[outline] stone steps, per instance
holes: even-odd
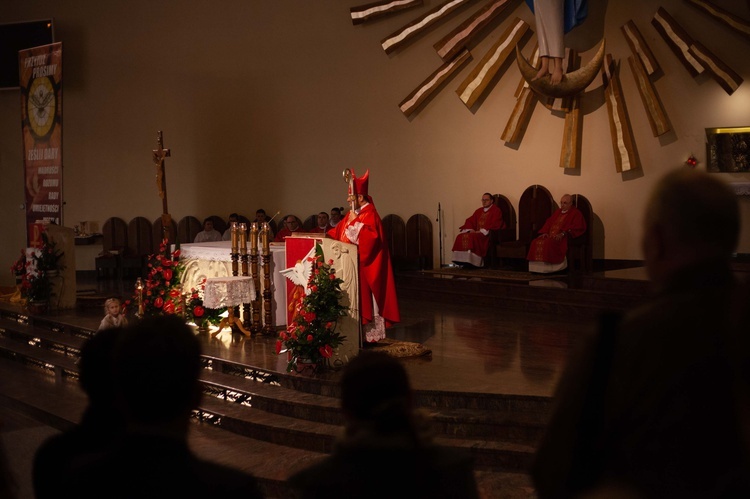
[[[270,371],[204,355],[204,368],[201,377],[204,393],[192,432],[203,457],[246,469],[258,477],[271,497],[285,497],[285,480],[289,473],[329,453],[344,426],[339,407],[339,391],[337,381]],[[549,407],[548,398],[477,393],[455,393],[430,390],[415,392],[415,402],[432,421],[438,444],[467,451],[474,457],[477,474],[487,484],[505,480],[527,483],[524,471],[528,468],[536,443],[541,436]],[[0,371],[7,373],[0,385],[0,399],[12,407],[62,431],[76,424],[86,404],[86,398],[77,385],[78,369],[76,364],[82,343],[93,331],[70,324],[56,323],[54,318],[34,319],[4,311],[0,316]],[[222,453],[213,447],[212,438],[225,447]]]

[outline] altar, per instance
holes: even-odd
[[[182,279],[183,289],[187,292],[193,288],[197,289],[201,281],[207,278],[232,276],[231,241],[219,241],[217,242],[193,243],[180,245],[180,259],[185,265],[185,269]],[[285,268],[285,249],[283,244],[270,244],[271,266],[272,310],[275,327],[282,327],[287,324],[286,307],[286,287],[285,278],[279,272]],[[262,257],[258,257],[260,273],[262,276]],[[263,293],[263,279],[260,279],[261,289],[255,292]]]

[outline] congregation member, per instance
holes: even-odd
[[[464,223],[459,229],[460,233],[456,238],[452,250],[452,261],[460,265],[466,264],[478,267],[482,267],[488,252],[491,241],[491,231],[498,230],[505,228],[505,224],[502,217],[502,212],[494,203],[494,196],[489,193],[483,193],[481,200],[482,206],[476,210]]]
[[[298,220],[296,216],[292,215],[287,215],[284,219],[284,226],[276,235],[274,239],[275,242],[284,242],[285,238],[290,236],[297,232],[299,232],[302,230],[301,225]]]
[[[750,497],[747,436],[748,396],[747,371],[750,361],[747,345],[747,325],[736,318],[747,315],[747,300],[731,269],[731,257],[738,240],[740,223],[739,206],[734,192],[716,176],[685,168],[668,173],[657,183],[646,206],[641,244],[647,273],[654,291],[648,302],[621,317],[609,314],[603,317],[597,334],[587,336],[569,362],[558,386],[554,410],[532,466],[532,477],[540,499],[565,497],[692,498],[721,497]]]
[[[124,314],[121,300],[117,297],[110,297],[105,300],[104,308],[105,316],[100,323],[98,330],[100,330],[117,327],[123,327],[127,325],[128,321]]]
[[[227,227],[222,236],[222,240],[226,241],[231,240],[231,236],[232,222],[237,223],[239,220],[239,215],[236,213],[232,213],[229,215]]]
[[[199,232],[194,239],[194,243],[212,242],[221,241],[222,239],[222,234],[218,231],[214,229],[213,222],[210,218],[206,218],[203,222],[203,230]]]
[[[150,316],[125,329],[115,351],[113,366],[115,403],[125,422],[124,436],[108,450],[70,470],[60,483],[51,485],[57,488],[58,497],[97,498],[184,498],[229,497],[256,499],[263,498],[257,479],[247,472],[197,458],[188,444],[191,413],[200,404],[201,392],[199,377],[201,366],[201,344],[190,326],[179,315]]]
[[[363,350],[345,366],[341,381],[341,407],[345,420],[344,434],[335,444],[332,454],[291,476],[288,481],[297,493],[294,497],[301,499],[390,498],[472,499],[479,497],[471,456],[463,452],[435,445],[426,416],[414,408],[413,394],[406,371],[398,360],[382,352]],[[380,471],[387,466],[387,481]]]
[[[386,337],[385,329],[400,321],[395,282],[387,242],[385,237],[381,219],[368,192],[369,178],[369,169],[358,179],[353,170],[349,170],[347,200],[350,204],[351,210],[346,218],[328,232],[329,236],[340,241],[358,245],[360,297],[360,315],[363,328],[365,342],[374,343]]]
[[[560,206],[548,219],[539,231],[539,236],[532,241],[527,256],[529,263],[529,271],[536,273],[549,273],[561,271],[567,268],[567,256],[568,240],[582,235],[588,229],[582,213],[573,204],[571,194],[566,194],[561,197]]]

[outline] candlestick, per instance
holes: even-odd
[[[270,228],[268,223],[264,221],[263,226],[261,233],[261,237],[262,247],[264,254],[268,253],[270,249],[268,235]]]
[[[247,226],[245,222],[239,224],[239,231],[240,247],[241,249],[246,251],[247,247]]]
[[[258,244],[258,222],[252,222],[250,232],[250,236],[251,250],[254,250],[257,254]]]
[[[136,289],[137,302],[138,306],[137,316],[142,317],[144,313],[143,302],[143,292],[144,286],[141,277],[137,278],[135,287]]]
[[[238,233],[237,222],[232,221],[230,225],[231,229],[230,228],[231,234],[231,242],[232,252],[236,254],[237,244],[237,231]]]

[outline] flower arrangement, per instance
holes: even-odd
[[[37,269],[44,272],[64,270],[65,267],[59,262],[65,253],[57,247],[57,243],[50,240],[46,232],[41,232],[42,246],[33,256]]]
[[[180,248],[170,251],[167,240],[163,240],[157,254],[150,255],[147,266],[148,272],[145,279],[142,299],[143,317],[170,314],[183,314],[184,308],[181,287],[181,277],[185,265],[179,262]],[[132,301],[138,302],[137,294]]]
[[[222,314],[228,310],[224,307],[217,309],[206,308],[204,304],[205,278],[200,283],[198,289],[192,288],[186,304],[186,320],[193,322],[201,328],[206,328],[209,324],[218,325],[222,319]]]
[[[11,265],[10,270],[14,275],[19,276],[26,273],[27,264],[26,253],[24,249],[21,249],[21,253],[19,258]]]
[[[45,302],[49,301],[52,295],[52,284],[49,276],[44,272],[27,273],[22,280],[21,285],[21,290],[22,296],[26,298],[29,302]]]
[[[307,293],[296,303],[294,318],[285,330],[280,332],[276,344],[276,353],[280,354],[286,351],[288,360],[287,373],[296,368],[298,360],[303,359],[313,364],[316,369],[326,363],[332,356],[334,350],[347,338],[336,331],[339,318],[346,315],[348,307],[341,304],[343,293],[340,288],[344,281],[337,277],[332,266],[333,260],[325,262],[320,245],[316,245],[315,256],[311,257],[312,269],[307,285]]]

